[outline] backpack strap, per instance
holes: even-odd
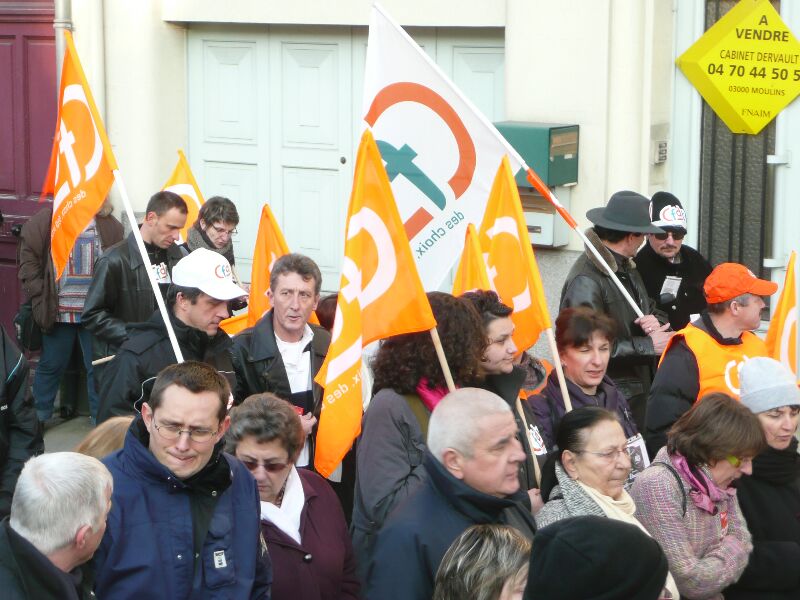
[[[423,440],[427,440],[428,428],[430,416],[430,413],[420,398],[414,394],[405,394],[404,397],[409,407],[416,418],[422,432]]]
[[[678,483],[682,494],[682,516],[685,517],[687,510],[687,495],[682,482],[680,476],[676,470],[672,465],[663,462],[657,461],[659,462],[653,462],[652,465],[659,465],[664,467],[670,471]]]

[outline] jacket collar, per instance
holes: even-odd
[[[729,338],[723,337],[714,324],[706,308],[701,311],[699,320],[691,324],[706,332],[720,345],[738,345],[742,344],[742,335],[736,338]]]
[[[248,347],[249,361],[256,362],[274,358],[280,354],[277,345],[273,324],[273,319],[274,309],[270,309],[256,324],[253,328]],[[315,325],[309,325],[313,334],[310,344],[312,353],[320,357],[324,357],[327,351],[322,340],[321,336],[317,335],[318,329]]]
[[[510,373],[492,374],[486,376],[482,387],[495,393],[506,401],[513,409],[519,394],[519,391],[525,381],[527,373],[525,369],[515,364],[513,369]]]
[[[207,349],[219,346],[231,345],[230,336],[221,329],[213,337],[209,337],[205,332],[190,326],[186,324],[176,317],[168,306],[171,322],[180,346],[192,350],[198,356],[203,356]],[[132,324],[128,327],[133,331],[167,331],[160,311],[156,310],[146,322]]]
[[[606,373],[598,386],[597,393],[594,397],[587,394],[576,384],[569,379],[565,377],[567,388],[571,398],[579,399],[585,404],[592,405],[597,403],[599,399],[604,399],[606,405],[611,400],[616,398],[613,389],[614,383]],[[561,390],[557,374],[554,368],[548,377],[546,385],[546,395],[552,398],[558,398],[563,401]],[[617,407],[605,406],[611,410],[615,410]]]
[[[132,423],[127,432],[122,452],[122,458],[132,470],[155,482],[169,482],[179,489],[189,490],[205,495],[215,492],[221,492],[231,485],[233,474],[228,459],[223,452],[224,440],[220,440],[215,446],[209,461],[199,472],[184,480],[180,479],[166,467],[158,461],[149,449],[149,443],[150,435],[145,426],[142,417],[138,416]]]
[[[439,461],[435,459],[427,449],[423,461],[432,485],[456,510],[475,523],[485,523],[496,522],[503,510],[513,507],[522,499],[522,491],[504,498],[499,498],[482,493],[469,486],[449,473]]]
[[[603,258],[605,263],[609,265],[615,274],[620,270],[620,264],[616,257],[621,256],[613,252],[606,246],[602,242],[592,227],[584,231],[590,243],[597,249]],[[587,247],[585,253],[588,259],[604,276],[609,277],[604,267]],[[636,265],[633,259],[625,257],[619,257],[626,270],[634,269]]]

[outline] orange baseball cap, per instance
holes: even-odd
[[[704,285],[704,291],[706,299],[709,304],[714,304],[727,301],[744,294],[748,293],[760,296],[766,296],[774,294],[778,288],[778,284],[770,281],[759,279],[746,266],[736,263],[722,263],[713,269],[707,278]]]

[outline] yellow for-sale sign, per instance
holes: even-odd
[[[742,0],[715,24],[682,55],[677,60],[678,66],[716,113],[734,133],[757,134],[800,93],[800,44],[768,0]]]

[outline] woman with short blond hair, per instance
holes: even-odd
[[[502,525],[475,525],[465,530],[452,544],[444,556],[437,572],[433,600],[516,600],[521,598],[526,584],[531,543],[514,528]]]

